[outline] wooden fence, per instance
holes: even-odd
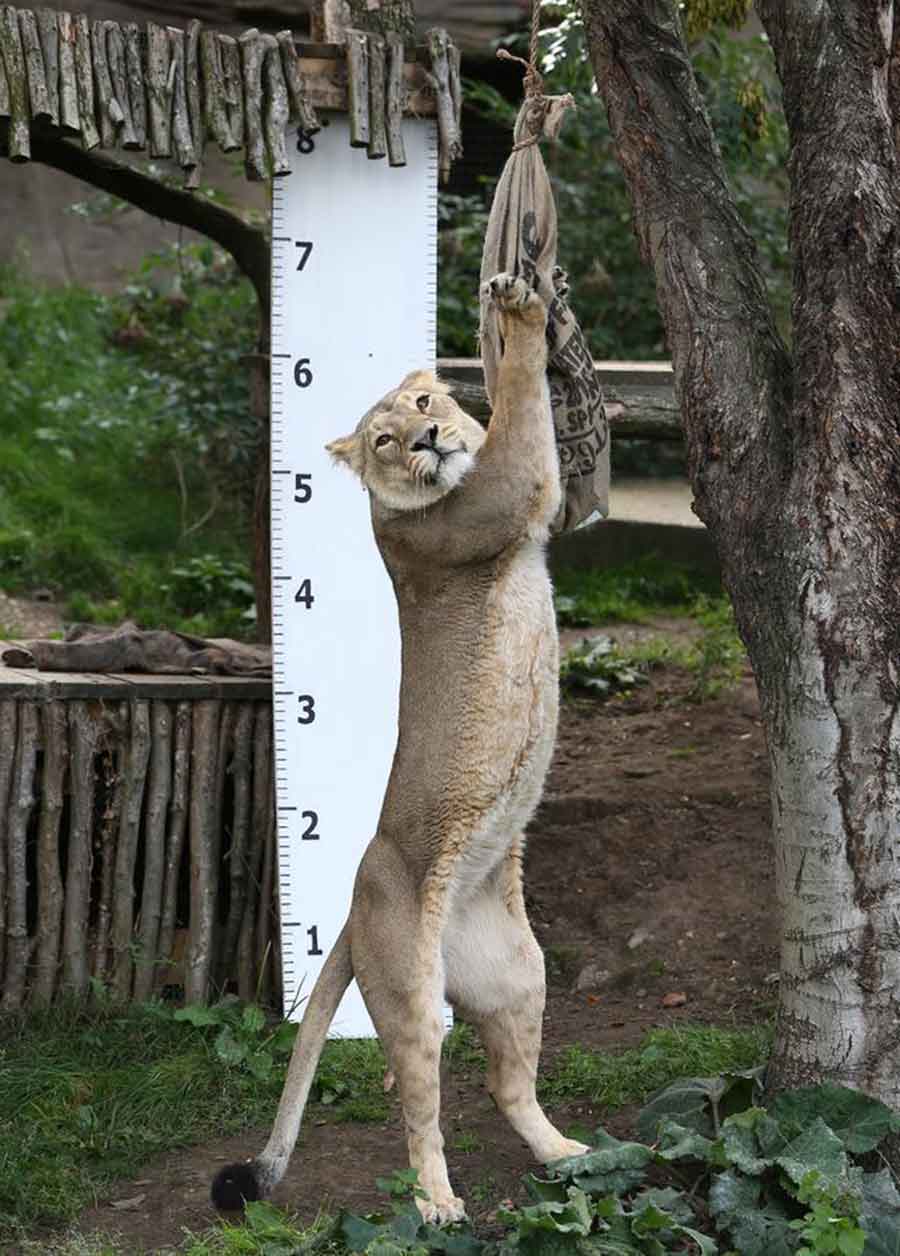
[[[246,998],[280,999],[273,777],[271,684],[265,680],[122,675],[60,675],[0,667],[0,984],[4,1011],[66,998],[83,999],[102,989],[121,1001],[166,994],[196,1003],[229,989]]]

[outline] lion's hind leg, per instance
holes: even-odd
[[[517,866],[508,868],[508,876],[492,877],[472,900],[460,905],[451,918],[444,939],[448,995],[460,1014],[478,1029],[488,1056],[487,1087],[498,1107],[538,1160],[545,1163],[588,1150],[584,1145],[564,1137],[551,1123],[537,1101],[536,1084],[545,997],[544,959],[526,917],[520,889],[515,883],[518,873]]]

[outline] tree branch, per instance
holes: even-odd
[[[191,228],[212,239],[228,252],[253,285],[259,301],[261,330],[268,327],[270,307],[270,245],[264,231],[248,224],[234,212],[181,189],[169,186],[99,152],[86,153],[79,147],[62,138],[33,134],[32,139],[32,158],[70,174],[163,219]]]
[[[710,526],[724,554],[744,563],[748,544],[765,545],[764,533],[777,521],[776,496],[788,474],[785,431],[790,389],[790,360],[774,324],[757,263],[755,245],[738,214],[672,0],[582,0],[586,34],[600,90],[606,102],[616,149],[629,187],[642,255],[654,268],[659,303],[668,334],[698,513]]]

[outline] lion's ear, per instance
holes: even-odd
[[[347,436],[339,438],[327,444],[325,448],[336,462],[344,464],[357,475],[361,477],[363,469],[364,455],[362,435],[358,431]]]

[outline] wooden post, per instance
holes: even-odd
[[[78,133],[80,129],[80,122],[78,100],[78,86],[76,74],[75,57],[76,32],[70,13],[60,12],[57,16],[59,36],[59,75],[60,123],[64,130],[71,133]]]
[[[214,827],[216,811],[216,776],[218,737],[221,703],[216,700],[204,700],[194,704],[193,727],[193,742],[191,754],[190,839],[191,881],[190,906],[190,936],[185,966],[185,999],[187,1003],[202,1003],[207,1000],[209,992],[218,872],[212,857],[215,841]]]
[[[241,924],[244,916],[249,876],[248,855],[250,824],[251,772],[253,741],[254,713],[252,703],[239,703],[234,731],[232,773],[234,786],[233,798],[231,842],[227,857],[230,890],[228,915],[219,949],[218,986],[223,989],[227,976],[234,970]]]
[[[0,53],[4,63],[10,116],[8,141],[10,160],[23,161],[30,159],[30,126],[29,103],[25,61],[16,9],[11,6],[3,6],[0,10]]]
[[[90,28],[87,17],[83,14],[76,14],[74,18],[75,42],[74,57],[77,86],[80,129],[84,150],[89,151],[100,145],[101,137],[96,125],[94,86]]]
[[[146,90],[141,52],[141,36],[137,23],[129,22],[122,27],[125,49],[125,61],[129,107],[135,149],[144,149],[147,144],[147,121]]]
[[[285,130],[290,114],[288,91],[282,67],[281,51],[274,36],[262,35],[264,50],[263,76],[266,86],[265,96],[266,100],[264,124],[269,171],[274,178],[291,173],[291,167],[285,144]]]
[[[151,158],[168,158],[171,154],[171,128],[170,121],[173,84],[170,77],[171,50],[168,35],[165,29],[152,22],[147,23],[147,44],[146,77],[150,144],[149,149]]]
[[[187,825],[190,772],[190,758],[192,715],[192,704],[185,701],[177,703],[175,717],[172,797],[165,848],[165,871],[158,948],[157,985],[165,985],[169,972],[174,940],[178,890]]]
[[[158,956],[164,875],[166,860],[166,824],[168,807],[172,789],[172,746],[173,712],[168,702],[154,701],[151,710],[151,757],[146,809],[143,876],[137,953],[135,965],[133,998],[137,1001],[146,1001],[152,994],[155,970]]]
[[[6,973],[2,1007],[5,1012],[21,1007],[24,997],[27,964],[29,952],[27,925],[26,838],[28,822],[34,805],[34,781],[39,739],[39,727],[36,705],[24,702],[20,711],[15,767],[10,798],[10,816],[7,840],[8,901],[6,927]]]
[[[350,142],[352,147],[368,147],[370,137],[369,114],[369,89],[368,52],[365,33],[357,30],[347,30],[348,111],[350,128]]]
[[[369,34],[367,38],[367,55],[369,74],[369,112],[370,134],[367,154],[370,159],[378,159],[386,156],[387,146],[385,123],[385,79],[386,75],[385,52],[385,40],[380,36]]]
[[[243,1000],[254,999],[258,975],[255,944],[258,919],[268,908],[262,899],[261,875],[263,849],[265,845],[268,817],[272,812],[273,776],[272,743],[272,712],[268,704],[258,704],[254,716],[253,743],[254,748],[252,818],[247,849],[247,865],[248,885],[238,944],[238,993]]]
[[[396,34],[388,35],[388,51],[386,101],[386,130],[389,162],[392,167],[406,166],[406,155],[402,132],[402,122],[403,112],[406,101],[406,92],[403,74],[404,56],[404,47],[401,37]]]
[[[63,930],[63,983],[68,994],[83,998],[88,986],[88,913],[92,856],[91,850],[95,785],[94,764],[102,717],[95,704],[84,701],[72,701],[69,712],[71,765],[70,778],[70,819]]]
[[[38,836],[37,873],[38,912],[37,919],[37,955],[31,1000],[34,1005],[47,1006],[53,999],[58,968],[63,904],[63,889],[59,861],[59,829],[63,806],[69,755],[67,703],[54,701],[44,704],[42,711],[43,747],[44,752],[41,788],[41,807]]]
[[[104,989],[108,978],[110,941],[115,885],[114,872],[124,795],[127,760],[125,746],[128,724],[127,704],[122,703],[108,705],[106,711],[107,721],[100,753],[105,801],[98,832],[99,840],[96,844],[95,856],[100,866],[100,884],[95,931],[92,976]]]

